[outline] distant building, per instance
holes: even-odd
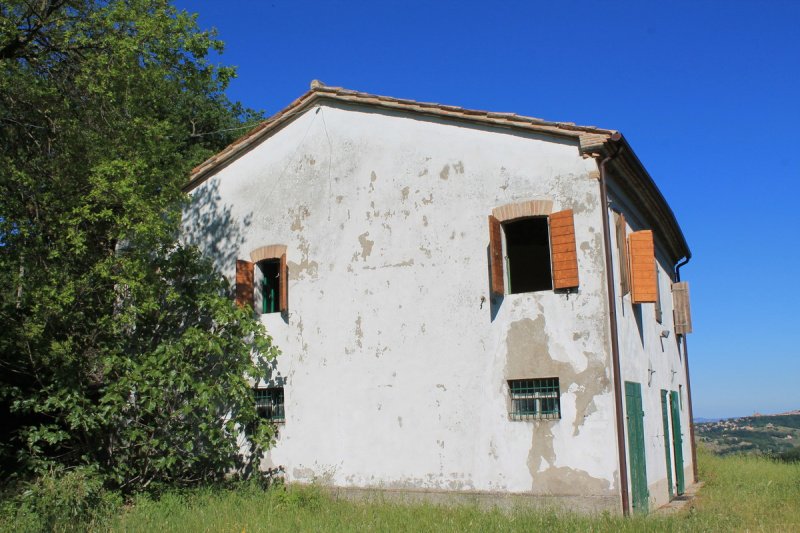
[[[199,244],[235,282],[238,303],[253,307],[283,352],[269,382],[255,385],[261,413],[279,423],[279,438],[263,468],[283,467],[288,482],[318,482],[350,492],[379,489],[403,494],[488,500],[558,503],[577,509],[647,511],[667,502],[694,480],[690,396],[685,336],[691,331],[687,284],[679,280],[679,268],[691,254],[674,214],[623,136],[612,130],[365,94],[315,83],[309,92],[193,171],[188,188],[193,200],[184,217],[186,239]]]

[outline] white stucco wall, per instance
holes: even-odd
[[[290,271],[288,321],[277,313],[261,317],[281,351],[274,379],[285,380],[286,419],[266,466],[284,466],[289,481],[318,481],[337,486],[597,496],[617,504],[619,488],[600,207],[595,160],[580,157],[576,143],[531,135],[330,104],[310,109],[191,192],[195,200],[185,219],[186,235],[213,256],[232,281],[236,258],[249,259],[249,251],[268,244],[286,244]],[[553,210],[574,209],[581,285],[578,292],[568,295],[545,291],[490,299],[487,256],[488,235],[487,218],[494,206],[544,197],[553,200]],[[547,377],[560,377],[562,420],[510,421],[507,379]],[[632,363],[624,372],[631,376],[640,369]]]
[[[655,303],[638,304],[641,308],[641,333],[635,316],[636,308],[631,302],[631,294],[622,296],[619,288],[620,270],[616,233],[612,231],[612,249],[614,276],[617,283],[617,309],[621,370],[624,396],[624,382],[629,381],[641,384],[644,418],[644,438],[649,498],[649,506],[651,510],[668,502],[669,498],[661,398],[661,390],[679,391],[681,408],[680,412],[684,476],[686,486],[694,482],[690,433],[690,423],[686,382],[686,370],[681,349],[674,328],[671,285],[674,274],[674,266],[666,256],[659,235],[654,233],[662,314],[661,324],[656,320]],[[634,231],[651,229],[644,221],[642,214],[611,178],[609,182],[610,217],[613,222],[613,210],[624,213],[628,224],[628,234]],[[675,495],[676,479],[674,451],[670,450],[673,491]],[[672,446],[672,428],[670,422],[669,427],[670,446]],[[668,338],[661,338],[662,332],[668,332]]]

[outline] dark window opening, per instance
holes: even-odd
[[[280,274],[280,261],[276,259],[262,261],[258,263],[261,275],[260,287],[261,295],[261,313],[274,313],[279,312]]]
[[[559,378],[541,378],[537,379],[508,380],[511,398],[511,408],[510,417],[515,420],[534,419],[560,419],[560,395]]]
[[[553,289],[551,269],[550,244],[547,217],[536,217],[503,224],[505,236],[506,250],[506,259],[510,294]]]
[[[661,301],[660,280],[660,273],[657,262],[656,264],[655,270],[656,276],[655,275],[656,285],[656,293],[655,312],[655,316],[656,320],[659,324],[663,324],[663,317]]]
[[[633,314],[636,324],[642,346],[644,347],[644,330],[642,306],[644,304],[633,304]]]
[[[257,413],[261,418],[275,422],[285,422],[284,397],[284,391],[283,386],[263,389],[255,389],[254,393]]]

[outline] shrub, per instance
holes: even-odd
[[[89,527],[103,524],[118,512],[122,504],[122,499],[118,493],[107,491],[103,486],[103,480],[94,469],[87,468],[80,468],[69,471],[50,472],[33,481],[19,485],[16,492],[3,502],[0,517],[0,531],[36,532],[43,531],[84,531]]]
[[[778,455],[777,454],[777,459],[786,462],[800,462],[800,446],[795,446],[795,447]]]

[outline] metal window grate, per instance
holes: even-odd
[[[538,419],[560,419],[560,391],[558,378],[541,378],[537,379],[508,380],[511,397],[511,408],[510,417],[515,420]]]
[[[284,397],[284,391],[283,387],[273,387],[275,388],[255,389],[254,393],[257,413],[263,418],[275,422],[285,422]]]

